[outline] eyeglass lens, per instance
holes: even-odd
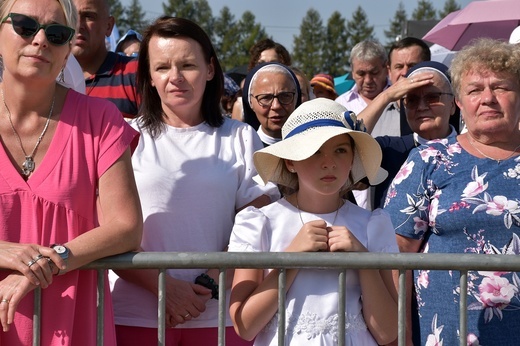
[[[438,92],[436,93],[429,93],[422,96],[414,95],[409,95],[404,98],[405,104],[406,106],[410,108],[414,108],[418,107],[422,99],[425,103],[425,104],[429,106],[434,104],[438,104],[440,101],[442,95],[452,95],[449,93],[444,93]]]
[[[262,94],[255,96],[261,106],[270,106],[274,100],[276,98],[277,98],[280,104],[287,105],[292,103],[294,99],[295,93],[293,92],[280,92],[280,93],[276,95],[272,94]]]
[[[22,14],[11,13],[1,22],[5,22],[6,19],[10,17],[14,31],[19,35],[27,38],[35,35],[42,27],[49,42],[55,45],[62,45],[70,41],[75,31],[71,28],[60,24],[52,24],[44,25],[40,24],[34,19]]]

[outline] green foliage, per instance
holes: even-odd
[[[433,20],[437,19],[436,15],[436,11],[431,1],[427,0],[419,0],[418,3],[417,8],[413,11],[412,15],[412,19],[415,20]]]
[[[395,14],[394,13],[394,18],[390,22],[390,30],[384,30],[385,37],[388,39],[385,46],[388,50],[392,44],[397,40],[402,37],[403,33],[405,30],[407,18],[407,14],[403,3],[400,2],[397,10]]]
[[[115,22],[117,26],[120,35],[122,35],[126,32],[126,28],[128,27],[125,14],[122,5],[119,0],[108,0],[109,7],[111,15],[115,18]]]
[[[294,37],[294,52],[292,56],[294,61],[304,72],[310,78],[315,74],[321,72],[323,65],[323,58],[322,53],[324,46],[326,36],[321,17],[317,11],[311,8],[307,12],[300,25],[300,35]]]
[[[446,0],[442,11],[439,11],[439,18],[441,18],[441,19],[445,17],[450,13],[461,9],[460,4],[459,6],[455,0]]]
[[[162,3],[163,9],[163,13],[167,15],[189,19],[201,26],[211,38],[213,35],[213,30],[214,20],[211,8],[206,0],[168,0],[168,4]]]
[[[374,30],[373,26],[369,26],[366,14],[362,8],[359,5],[353,14],[351,20],[347,21],[346,28],[348,36],[348,45],[350,48],[348,54],[350,57],[350,49],[360,42],[369,39],[374,39]]]
[[[325,34],[326,36],[324,42],[329,43],[324,45],[322,52],[323,52],[322,60],[323,60],[322,72],[335,76],[343,75],[347,72],[348,60],[347,55],[348,48],[347,44],[348,38],[346,27],[345,20],[338,11],[334,11],[328,21]]]
[[[132,0],[130,6],[125,10],[126,18],[126,24],[129,26],[125,29],[133,29],[141,33],[142,33],[148,24],[148,21],[144,19],[145,15],[140,4],[139,0]]]

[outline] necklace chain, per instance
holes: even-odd
[[[510,155],[503,159],[498,159],[491,157],[488,155],[484,153],[477,147],[476,147],[471,139],[468,139],[470,145],[482,155],[487,158],[495,161],[499,164],[503,161],[505,161],[509,159],[515,155],[517,150],[520,148],[520,145],[513,149],[512,153]]]
[[[338,207],[336,210],[334,218],[332,223],[330,224],[333,226],[334,226],[340,209],[341,209],[343,200],[340,198],[339,200]],[[302,224],[303,225],[305,224],[303,220],[301,212],[298,201],[298,194],[296,194],[296,207],[298,211],[299,217]]]
[[[36,143],[30,155],[27,155],[22,143],[21,139],[14,126],[11,118],[11,114],[5,100],[3,89],[0,90],[3,103],[5,108],[7,112],[7,116],[12,130],[23,153],[25,157],[25,160],[22,165],[22,169],[21,174],[27,177],[34,171],[35,167],[34,157],[35,153],[41,142],[48,128],[53,111],[55,100],[55,94],[54,94],[51,105],[49,113],[43,130],[38,138]]]

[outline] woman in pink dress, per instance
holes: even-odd
[[[2,80],[0,84],[0,205],[0,267],[6,270],[0,271],[0,320],[3,330],[0,334],[0,345],[29,345],[32,339],[33,291],[38,285],[42,288],[41,345],[96,345],[97,276],[94,270],[75,270],[99,258],[136,249],[139,245],[142,229],[142,218],[131,166],[130,146],[138,135],[126,123],[115,105],[107,101],[83,96],[55,81],[67,62],[77,22],[76,10],[70,0],[6,0],[0,5],[0,53],[2,65]],[[105,295],[105,345],[115,345],[110,295]]]

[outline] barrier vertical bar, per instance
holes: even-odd
[[[344,346],[345,344],[346,312],[346,296],[345,298],[346,290],[346,272],[347,271],[343,270],[339,272],[338,279],[339,280],[338,285],[338,346]]]
[[[219,274],[219,292],[218,303],[219,307],[218,314],[218,346],[225,346],[226,324],[227,311],[226,306],[226,269],[221,268]]]
[[[41,287],[37,286],[34,291],[33,298],[34,296],[34,301],[33,322],[33,346],[40,346],[41,328]]]
[[[285,307],[286,293],[286,269],[284,268],[279,269],[278,284],[278,318],[279,316],[278,323],[278,345],[285,345],[285,337],[286,315]]]
[[[460,270],[460,292],[459,315],[459,321],[460,325],[459,328],[460,332],[459,336],[460,346],[467,346],[467,290],[468,286],[467,281],[467,277],[468,273],[467,270]]]
[[[166,301],[166,269],[162,268],[163,269],[159,269],[158,280],[158,346],[165,346],[165,323]]]
[[[96,334],[97,342],[97,346],[104,346],[104,317],[105,295],[105,270],[100,268],[97,272],[97,291],[98,295],[97,310],[97,323],[96,321],[97,329]]]
[[[401,269],[399,272],[399,281],[398,304],[398,346],[406,346],[406,336],[406,270]]]

